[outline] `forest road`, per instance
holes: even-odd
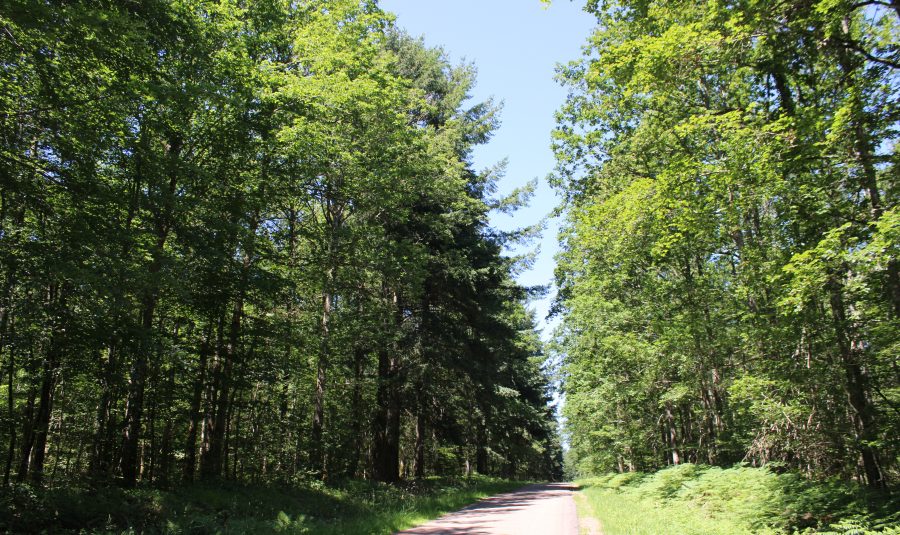
[[[483,500],[456,512],[445,515],[431,522],[412,529],[400,532],[396,535],[578,535],[578,521],[573,494],[577,487],[567,483],[548,483],[527,486],[513,492],[494,496]]]

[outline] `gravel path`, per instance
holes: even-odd
[[[448,514],[427,524],[396,534],[399,535],[578,535],[578,522],[573,495],[574,485],[563,483],[531,485],[510,493],[493,496],[456,512]]]

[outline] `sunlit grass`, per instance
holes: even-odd
[[[872,493],[857,486],[834,480],[814,482],[792,473],[777,474],[766,469],[738,466],[728,469],[690,465],[681,465],[650,474],[615,474],[579,481],[582,490],[577,501],[580,516],[596,517],[602,525],[604,535],[723,535],[826,534],[833,535],[900,534],[900,509],[896,499],[886,494]]]

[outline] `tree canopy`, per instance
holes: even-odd
[[[472,148],[488,141],[499,120],[494,103],[469,101],[474,67],[451,64],[443,52],[405,34],[373,0],[58,2],[14,0],[0,9],[0,177],[0,361],[2,365],[4,480],[43,485],[141,483],[168,486],[198,478],[267,482],[362,477],[390,482],[435,474],[485,473],[517,477],[551,477],[560,471],[560,454],[535,320],[526,308],[528,291],[513,280],[516,260],[503,253],[509,237],[488,225],[490,211],[509,204],[494,198],[497,173],[473,169]]]
[[[842,475],[878,488],[898,479],[900,380],[897,367],[900,308],[897,130],[900,90],[900,9],[895,2],[804,1],[674,2],[618,0],[586,3],[598,22],[582,59],[559,68],[559,78],[570,89],[553,138],[559,165],[555,184],[565,196],[563,242],[557,273],[560,292],[557,307],[565,316],[557,339],[564,363],[567,426],[573,463],[580,471],[645,470],[686,462],[728,465],[739,462],[798,468],[814,475]]]

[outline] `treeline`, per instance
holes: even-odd
[[[725,466],[740,462],[803,470],[813,476],[838,475],[881,488],[900,477],[900,234],[898,132],[900,120],[900,3],[829,0],[724,2],[623,0],[587,3],[598,22],[583,59],[560,68],[559,77],[571,90],[553,137],[559,165],[557,184],[566,195],[564,245],[557,274],[561,289],[558,307],[565,315],[558,342],[564,357],[567,426],[573,466],[582,472],[651,470],[688,461]]]
[[[512,281],[518,260],[500,254],[511,240],[527,239],[530,230],[503,234],[487,225],[491,210],[512,210],[528,198],[528,187],[502,200],[494,197],[499,170],[474,172],[470,151],[490,138],[499,109],[490,102],[466,104],[475,69],[449,64],[443,53],[403,34],[374,1],[308,0],[86,2],[14,0],[0,9],[0,342],[3,481],[39,485],[151,483],[166,487],[200,478],[266,482],[359,477],[391,482],[404,478],[476,472],[514,477],[549,477],[559,469],[559,453],[535,322],[524,306],[530,291]]]

